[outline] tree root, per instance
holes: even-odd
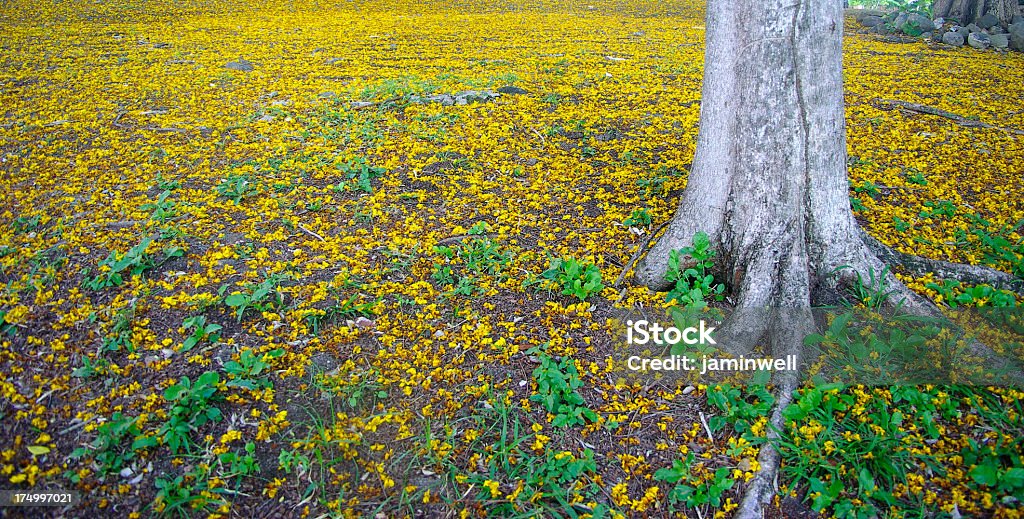
[[[798,388],[800,377],[798,372],[776,372],[773,377],[776,388],[774,392],[776,400],[772,408],[766,434],[766,441],[761,447],[757,458],[760,468],[748,485],[734,517],[736,519],[762,519],[763,509],[777,493],[777,479],[781,461],[781,454],[774,444],[780,437],[785,425],[783,413],[792,401],[794,392]],[[802,351],[803,337],[812,332],[813,319],[809,309],[783,309],[776,312],[772,319],[776,327],[770,334],[772,348],[776,356],[796,355],[800,366],[804,356]]]
[[[1024,135],[1024,131],[1016,129],[1000,127],[973,119],[966,118],[954,113],[920,104],[896,100],[879,100],[879,102],[892,106],[896,106],[909,111],[942,117],[952,120],[962,126],[995,129],[1019,135]]]
[[[944,279],[953,279],[970,285],[989,284],[998,289],[1009,290],[1024,296],[1024,282],[1012,275],[988,267],[953,263],[906,254],[895,250],[866,233],[861,229],[863,240],[868,249],[887,265],[898,265],[914,275],[924,275],[932,272],[938,277]]]
[[[635,252],[627,263],[623,268],[620,274],[612,286],[618,288],[634,264],[642,255],[648,251],[652,241],[670,221],[667,221],[660,226],[655,230],[649,234],[646,240],[640,244]]]

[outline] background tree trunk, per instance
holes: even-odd
[[[960,24],[965,26],[974,22],[983,15],[991,13],[1004,24],[1009,24],[1014,16],[1020,14],[1018,0],[935,0],[932,10],[933,17],[956,21]]]

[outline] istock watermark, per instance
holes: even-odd
[[[797,355],[788,355],[784,358],[747,358],[742,356],[735,358],[723,358],[703,356],[698,360],[684,355],[673,355],[667,358],[647,358],[639,356],[632,356],[627,359],[627,367],[633,371],[696,371],[703,375],[709,372],[726,371],[738,372],[747,371],[797,371]]]
[[[1004,385],[1024,388],[1024,307],[991,308],[987,307],[946,309],[941,317],[922,317],[893,312],[841,306],[824,308],[793,308],[697,309],[670,307],[663,313],[641,308],[624,311],[615,317],[613,327],[620,331],[613,339],[612,369],[626,381],[652,380],[694,383],[765,384],[777,375],[788,376],[795,373],[803,380],[882,386],[899,385],[946,384]],[[801,322],[798,334],[773,329]]]
[[[627,367],[632,371],[693,371],[703,375],[709,372],[777,371],[794,371],[798,369],[796,355],[788,355],[784,358],[749,358],[742,356],[730,358],[699,355],[673,354],[667,357],[648,357],[633,355],[626,359]],[[674,326],[664,326],[642,319],[626,321],[627,346],[655,345],[672,347],[680,344],[709,347],[719,344],[713,336],[717,325],[709,325],[708,321],[701,319],[694,325],[681,328]]]
[[[717,344],[711,334],[715,331],[715,327],[707,327],[705,320],[700,320],[698,327],[686,327],[681,330],[673,326],[664,327],[657,323],[650,323],[646,320],[631,321],[630,319],[627,323],[627,345],[646,345],[651,341],[658,345],[675,345],[681,342],[690,345],[700,344],[705,345],[713,345]]]

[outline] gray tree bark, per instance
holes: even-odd
[[[718,246],[722,274],[743,307],[808,307],[812,285],[831,282],[825,277],[839,266],[880,267],[881,263],[865,248],[849,204],[841,69],[842,9],[838,0],[747,0],[731,1],[713,0],[708,4],[704,81],[697,148],[686,191],[666,232],[637,267],[636,280],[659,291],[669,288],[664,279],[669,251],[686,246],[697,231],[706,232]]]
[[[838,0],[710,0],[707,9],[704,77],[697,149],[687,186],[669,228],[637,266],[636,281],[658,291],[670,288],[664,277],[670,252],[688,245],[699,230],[708,234],[718,251],[717,273],[735,297],[738,316],[745,309],[775,308],[772,319],[731,319],[722,330],[742,330],[742,335],[770,345],[775,357],[799,352],[811,325],[812,294],[852,284],[858,272],[867,280],[869,271],[883,273],[884,265],[867,246],[851,211],[847,173],[842,66],[842,2]],[[758,455],[762,470],[750,482],[736,518],[761,518],[762,507],[771,500],[780,456],[768,441]],[[935,306],[907,289],[890,272],[884,280],[897,293],[889,302],[913,313],[932,315]],[[775,430],[783,429],[782,411],[799,382],[796,375],[774,380],[778,400],[770,418]]]
[[[932,10],[933,17],[941,17],[947,20],[954,20],[965,26],[972,23],[985,14],[991,13],[999,19],[1003,24],[1009,24],[1014,16],[1020,14],[1020,9],[1017,0],[935,0]]]

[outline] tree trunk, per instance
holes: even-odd
[[[955,21],[964,26],[974,22],[984,14],[992,14],[1005,25],[1009,24],[1014,16],[1020,14],[1018,0],[936,0],[932,9],[933,16]]]
[[[717,269],[736,300],[738,309],[774,308],[770,322],[754,319],[726,321],[725,329],[732,326],[769,343],[775,357],[798,352],[812,324],[809,309],[816,290],[835,290],[840,282],[851,282],[856,273],[883,272],[884,266],[865,245],[849,204],[842,71],[842,3],[838,0],[710,0],[707,9],[705,62],[700,124],[696,153],[685,191],[669,228],[637,267],[636,280],[658,291],[670,288],[664,279],[670,251],[687,246],[698,230],[707,233],[719,254]],[[736,517],[760,517],[761,507],[770,499],[779,456],[768,442],[759,456],[763,470],[752,480]],[[796,374],[775,382],[781,405],[788,401],[798,382]],[[929,304],[903,287],[898,295],[909,300],[905,308],[923,308]],[[770,419],[777,430],[782,428],[782,406],[776,406]],[[889,287],[902,287],[891,273],[886,279]],[[838,266],[853,266],[842,271],[843,279],[832,276]]]
[[[720,329],[720,336],[747,337],[740,350],[765,342],[778,359],[801,351],[802,341],[813,325],[810,310],[813,295],[827,294],[886,269],[872,250],[886,251],[877,241],[869,245],[854,218],[849,200],[842,74],[842,3],[838,0],[710,0],[707,9],[705,63],[697,149],[685,192],[666,232],[636,267],[637,281],[659,291],[671,288],[664,278],[670,252],[691,244],[694,233],[705,231],[718,251],[717,273],[735,297],[736,310]],[[780,457],[770,442],[764,444],[758,457],[763,470],[750,482],[736,518],[760,518],[762,506],[770,500]],[[883,281],[892,294],[887,304],[913,314],[935,316],[938,310],[930,301],[910,291],[889,272]],[[771,415],[770,437],[783,427],[782,411],[800,380],[795,373],[776,378],[777,404]],[[997,279],[999,274],[977,266],[969,275]],[[766,323],[763,312],[743,310],[773,308]],[[888,250],[887,261],[899,256]]]
[[[668,288],[664,279],[669,251],[685,246],[697,231],[705,231],[718,246],[724,278],[743,307],[808,307],[812,287],[841,265],[867,268],[881,265],[863,244],[849,204],[841,68],[842,12],[840,1],[739,0],[709,2],[708,9],[703,96],[696,156],[680,206],[667,231],[638,266],[637,280],[659,291]]]

